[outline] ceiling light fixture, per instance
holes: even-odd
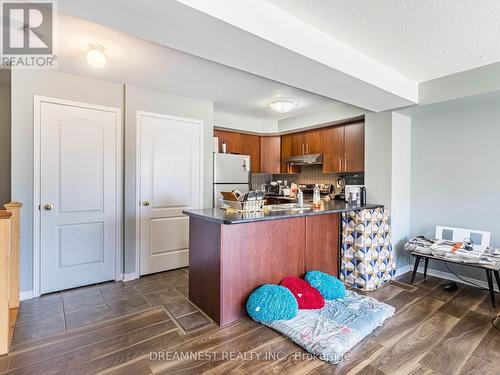
[[[290,98],[278,98],[270,100],[268,104],[270,108],[277,112],[282,113],[286,113],[291,111],[298,105],[298,101],[294,99]]]
[[[106,56],[104,55],[104,51],[105,49],[103,45],[91,43],[88,45],[89,49],[86,56],[87,61],[89,65],[97,69],[101,69],[105,67],[106,63]]]

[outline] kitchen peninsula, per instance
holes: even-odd
[[[339,252],[341,237],[341,213],[345,212],[382,207],[382,205],[351,206],[342,201],[323,201],[319,208],[278,209],[264,212],[244,213],[231,213],[219,208],[183,211],[189,218],[189,239],[190,243],[189,260],[189,299],[220,325],[225,325],[246,316],[245,303],[248,296],[258,286],[268,283],[279,283],[284,276],[303,276],[306,271],[314,269],[338,276],[339,270]]]

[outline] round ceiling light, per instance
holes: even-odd
[[[277,112],[282,113],[286,113],[292,111],[298,105],[298,101],[294,99],[290,98],[275,98],[277,99],[272,99],[268,104],[270,108]]]
[[[106,63],[106,57],[104,53],[105,48],[101,45],[99,44],[95,44],[91,43],[90,45],[89,43],[89,49],[86,56],[87,61],[89,65],[97,69],[100,69],[105,67]]]

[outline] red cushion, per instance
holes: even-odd
[[[306,281],[298,277],[286,277],[281,281],[280,285],[285,287],[290,290],[297,300],[299,309],[319,309],[325,306],[325,302],[323,297],[317,289],[313,287]]]

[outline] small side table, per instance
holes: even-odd
[[[499,260],[495,263],[491,264],[482,264],[470,262],[470,258],[466,263],[463,258],[458,256],[455,258],[441,256],[421,251],[415,250],[409,250],[410,254],[415,257],[415,262],[410,284],[412,284],[415,278],[418,267],[421,260],[424,260],[424,280],[426,277],[429,259],[454,263],[477,268],[484,269],[486,274],[492,307],[496,308],[495,298],[493,286],[493,275],[494,275],[497,285],[500,291],[500,277],[499,273],[500,269],[500,257],[497,255],[489,254],[485,253],[484,256]]]

